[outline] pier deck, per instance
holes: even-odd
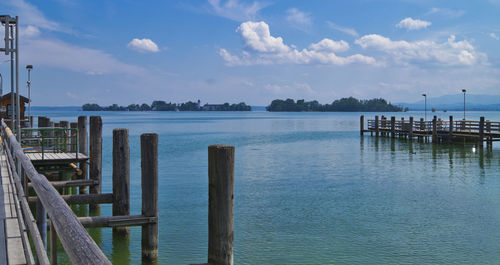
[[[482,116],[479,121],[475,120],[454,120],[451,115],[448,120],[443,120],[439,119],[435,116],[431,121],[425,121],[422,117],[419,121],[414,121],[413,116],[406,120],[404,118],[397,120],[392,116],[390,120],[383,116],[379,120],[379,116],[375,116],[375,119],[367,121],[367,126],[365,130],[364,116],[362,115],[360,119],[361,135],[368,131],[373,135],[379,136],[401,137],[410,139],[415,138],[427,140],[431,139],[434,142],[472,142],[481,143],[486,142],[489,146],[495,141],[500,141],[500,122],[486,120]]]

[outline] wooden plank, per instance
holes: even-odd
[[[61,198],[68,204],[106,204],[113,203],[113,194],[109,194],[105,193],[107,194],[89,194],[67,195],[60,195]],[[28,198],[28,202],[31,203],[35,203],[37,199],[37,196],[29,196]],[[48,184],[50,184],[49,181]]]
[[[148,224],[157,224],[157,217],[147,217],[139,215],[134,215],[132,216],[105,216],[83,217],[79,217],[78,219],[84,227],[88,228],[89,227],[119,227],[136,226],[140,226]]]

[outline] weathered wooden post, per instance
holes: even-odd
[[[437,118],[435,115],[432,121],[432,141],[433,143],[437,143]]]
[[[101,192],[102,163],[102,120],[100,116],[90,116],[90,161],[89,178],[96,181],[97,183],[90,187],[90,194],[100,194]],[[89,204],[89,210],[96,210],[100,209],[100,204]]]
[[[361,115],[360,118],[360,135],[363,136],[364,134],[364,115]]]
[[[379,136],[379,116],[377,116],[379,115],[375,116],[375,128],[376,136]]]
[[[63,152],[67,152],[69,151],[68,147],[69,139],[67,134],[66,136],[66,130],[62,131],[59,131],[59,133],[58,137],[61,137],[59,145],[60,144],[63,146],[60,148]],[[60,124],[59,122],[60,127],[65,129],[70,128],[69,123],[68,121],[60,121]]]
[[[49,125],[50,119],[46,117],[42,116],[38,116],[38,126],[39,128],[48,127]]]
[[[156,217],[156,222],[147,224],[142,226],[142,238],[141,242],[142,250],[142,260],[155,261],[158,257],[158,134],[141,134],[141,163],[142,199],[142,215],[148,217]]]
[[[71,130],[70,131],[70,149],[69,151],[73,153],[78,152],[77,147],[78,146],[77,141],[77,135],[78,123],[76,122],[71,122],[70,125]]]
[[[47,243],[47,213],[45,208],[44,208],[42,203],[40,199],[38,198],[36,202],[36,219],[37,227],[39,231],[41,239],[46,249]],[[27,194],[28,190],[26,189],[25,189]]]
[[[88,155],[88,143],[87,122],[87,116],[79,116],[78,119],[78,148],[78,152],[84,155]],[[82,172],[81,179],[88,179],[88,167],[87,163],[82,162],[84,163],[80,163],[79,167]],[[79,188],[79,193],[82,194],[86,194],[87,192],[87,186],[83,186]]]
[[[208,148],[209,180],[209,233],[208,256],[208,263],[216,265],[233,265],[233,260],[234,221],[234,159],[235,150],[234,146],[212,145]],[[378,115],[376,119],[378,122]]]
[[[54,226],[51,221],[50,232],[50,261],[51,265],[57,265],[57,234]]]
[[[409,127],[408,131],[409,129],[408,135],[410,140],[412,140],[413,136],[413,125],[414,119],[415,118],[411,117],[409,119]]]
[[[127,129],[113,129],[113,175],[112,179],[113,187],[113,199],[112,212],[113,216],[123,216],[130,215],[130,160],[129,137]],[[129,227],[113,227],[113,235],[125,237],[129,235]]]
[[[485,119],[484,117],[480,117],[479,126],[479,143],[481,148],[483,146],[484,136],[484,127]]]
[[[449,134],[448,137],[450,138],[450,142],[453,141],[453,116],[450,115],[450,127],[449,125],[450,132],[447,134]]]
[[[394,138],[395,138],[395,116],[392,116],[391,119],[391,137]]]

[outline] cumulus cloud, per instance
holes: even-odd
[[[353,63],[376,64],[375,58],[365,56],[360,54],[356,54],[344,57],[336,55],[336,52],[346,52],[349,48],[348,42],[342,41],[334,41],[326,38],[316,43],[312,43],[307,49],[298,50],[295,46],[289,46],[285,44],[282,37],[275,37],[270,34],[269,26],[264,22],[252,22],[248,21],[243,23],[238,27],[237,31],[242,37],[246,49],[239,55],[235,55],[224,49],[220,49],[219,54],[228,65],[244,65],[290,63],[291,64],[325,64],[344,65]]]
[[[355,29],[343,27],[336,24],[330,21],[328,21],[326,22],[329,27],[333,29],[350,35],[356,37],[360,36],[359,35]]]
[[[412,62],[423,62],[434,63],[442,65],[470,65],[486,63],[487,59],[486,54],[477,51],[467,40],[457,41],[455,36],[451,35],[446,42],[440,43],[428,40],[411,42],[403,41],[395,41],[383,36],[375,34],[365,35],[354,42],[359,45],[364,49],[371,49],[380,51],[390,56],[395,62],[406,64]]]
[[[241,3],[237,0],[228,0],[224,2],[219,0],[208,0],[210,7],[210,12],[216,15],[233,20],[238,21],[254,20],[257,16],[259,11],[267,6],[267,4],[258,2],[254,2],[251,4],[247,4]]]
[[[400,28],[404,28],[408,30],[417,30],[421,29],[426,28],[432,24],[431,22],[417,19],[413,19],[409,17],[408,17],[398,22],[400,23],[396,24],[396,27]]]
[[[159,49],[157,45],[150,39],[145,39],[147,38],[140,39],[134,38],[133,40],[128,43],[127,48],[143,53],[150,53],[159,52]]]
[[[499,36],[492,32],[492,33],[489,34],[490,37],[496,40],[500,40]]]
[[[287,10],[287,15],[286,20],[292,25],[298,27],[310,26],[312,23],[311,15],[309,13],[303,12],[299,10],[296,8],[291,8]]]

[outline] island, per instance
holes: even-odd
[[[251,106],[247,105],[243,102],[236,104],[231,104],[227,103],[221,104],[206,104],[202,106],[200,104],[200,99],[196,102],[190,101],[183,103],[174,103],[162,101],[153,101],[151,105],[144,103],[140,105],[138,104],[131,104],[127,106],[120,106],[116,104],[111,104],[113,105],[103,107],[97,104],[93,103],[88,103],[83,105],[82,108],[83,111],[251,111]]]
[[[376,112],[394,112],[407,111],[408,109],[393,105],[382,98],[366,100],[359,100],[353,97],[343,98],[334,101],[330,104],[320,104],[317,100],[310,101],[306,101],[303,99],[295,101],[289,98],[285,100],[277,99],[272,101],[270,105],[266,107],[266,110],[272,112]]]

